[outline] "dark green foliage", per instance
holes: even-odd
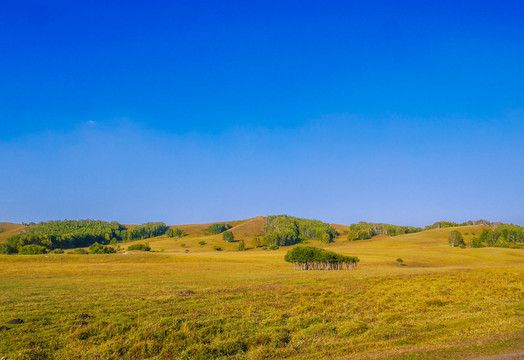
[[[222,235],[224,241],[228,242],[232,242],[234,239],[234,234],[230,231],[224,231]]]
[[[154,223],[146,223],[139,226],[136,226],[131,229],[127,230],[127,240],[131,241],[132,240],[136,240],[145,239],[165,234],[168,230],[168,227],[164,223],[160,222]]]
[[[465,246],[464,240],[461,233],[459,231],[455,230],[451,231],[448,237],[448,241],[451,246],[453,247],[462,246],[460,245]]]
[[[223,223],[216,223],[209,226],[208,231],[211,234],[219,234],[231,228],[231,225]]]
[[[269,246],[269,250],[278,250],[279,248],[279,246],[274,244],[274,245]]]
[[[172,229],[171,228],[167,230],[165,234],[167,237],[174,238],[179,238],[183,237],[187,235],[184,231],[176,227]]]
[[[89,247],[89,253],[92,254],[105,254],[116,253],[116,249],[110,246],[104,246],[98,243],[95,243],[90,246]]]
[[[200,241],[199,244],[200,245],[202,246],[208,244],[204,241]]]
[[[238,249],[240,251],[244,251],[245,249],[245,244],[244,240],[242,240],[239,242]]]
[[[276,216],[271,216],[266,219],[264,226],[265,235],[263,241],[264,245],[272,245],[283,246],[292,245],[308,239],[316,239],[323,242],[328,243],[337,235],[335,229],[328,224],[315,220],[311,220],[292,217],[285,215],[278,215]]]
[[[295,269],[304,270],[331,270],[354,269],[359,261],[358,257],[347,256],[341,255],[334,252],[309,246],[297,246],[286,253],[284,261],[294,263]]]
[[[145,243],[147,244],[135,244],[131,245],[126,249],[129,251],[150,251],[151,249],[149,245],[149,244]]]
[[[476,248],[480,248],[484,247],[480,238],[476,237],[475,237],[471,239],[471,247]]]
[[[103,244],[107,244],[114,239],[118,241],[122,241],[122,234],[125,234],[125,227],[118,223],[92,220],[65,220],[61,221],[50,221],[32,225],[25,229],[23,233],[11,237],[7,239],[7,243],[11,250],[15,248],[17,253],[23,246],[30,245],[35,245],[42,246],[50,250],[58,248],[63,249],[88,246],[96,242]]]
[[[17,248],[12,246],[12,245],[7,243],[3,243],[1,244],[0,245],[0,254],[14,254],[18,252]]]
[[[401,258],[397,258],[396,261],[400,266],[403,262],[403,259]]]
[[[21,246],[18,250],[18,253],[22,255],[27,255],[44,254],[49,252],[49,251],[46,247],[38,245],[32,244],[28,245]]]
[[[213,248],[214,250],[218,251],[222,251],[222,248],[218,246],[214,245]]]
[[[383,235],[394,236],[406,234],[419,232],[423,230],[422,228],[406,226],[392,225],[391,224],[375,223],[359,222],[359,223],[350,225],[350,231],[357,233],[357,237],[359,240],[368,239],[374,236],[379,235]],[[367,231],[367,235],[363,233]],[[348,240],[350,240],[349,237],[348,235]]]
[[[51,251],[51,253],[58,254],[63,254],[64,252],[64,250],[57,248],[58,249],[53,249],[55,250]]]

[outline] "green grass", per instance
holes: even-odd
[[[524,259],[522,250],[493,248],[473,249],[449,248],[446,235],[453,229],[440,229],[414,234],[352,242],[338,238],[334,244],[321,246],[345,254],[358,256],[361,260],[357,271],[293,271],[291,266],[282,260],[287,248],[275,251],[249,250],[244,252],[228,251],[237,247],[237,243],[227,244],[217,236],[206,236],[198,233],[179,239],[147,239],[153,249],[165,252],[100,255],[80,255],[0,256],[0,325],[11,329],[0,332],[0,355],[12,359],[202,359],[212,358],[235,359],[315,359],[324,358],[453,359],[523,349],[524,317],[523,295]],[[8,320],[22,318],[25,323],[9,325]],[[402,258],[406,266],[397,266],[396,258]],[[212,250],[215,245],[223,246],[224,252]],[[470,233],[479,231],[474,227],[468,227]],[[82,314],[89,314],[84,320],[77,317]],[[311,245],[322,245],[312,240]]]

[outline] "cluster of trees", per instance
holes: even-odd
[[[101,244],[95,242],[95,243],[89,246],[89,253],[92,254],[109,254],[116,253],[116,249],[114,247],[110,246],[105,246]]]
[[[419,232],[423,230],[422,228],[406,226],[393,225],[389,224],[375,223],[359,222],[359,223],[350,225],[350,229],[347,234],[347,239],[351,241],[354,240],[362,240],[369,239],[374,236],[379,235],[383,235],[394,236],[411,233]]]
[[[264,223],[264,229],[265,235],[262,240],[262,244],[269,246],[275,245],[282,246],[292,245],[308,239],[315,239],[325,243],[330,243],[337,234],[335,229],[328,224],[320,221],[297,218],[284,215],[277,215],[275,216],[269,216]]]
[[[149,222],[151,223],[146,223],[132,228],[127,231],[127,236],[124,240],[130,241],[135,240],[145,239],[157,236],[163,235],[167,232],[169,228],[162,222]]]
[[[501,247],[524,248],[524,227],[512,224],[496,223],[490,228],[484,228],[479,237],[473,237],[470,241],[466,242],[460,232],[456,230],[451,231],[448,238],[449,243],[452,247],[463,246],[469,246],[474,248],[489,247]]]
[[[208,227],[208,232],[211,234],[219,234],[231,228],[232,227],[230,224],[220,223],[214,223]]]
[[[176,227],[174,229],[170,228],[166,231],[165,235],[168,237],[173,238],[179,238],[183,237],[187,235],[184,231]]]
[[[334,252],[309,246],[297,246],[286,253],[284,260],[294,264],[294,269],[303,270],[345,270],[356,269],[357,265],[359,261],[358,257],[340,255]]]
[[[482,225],[492,226],[492,223],[486,220],[480,219],[475,221],[471,220],[461,223],[452,222],[446,221],[440,221],[433,223],[435,224],[429,225],[424,227],[424,230],[428,230],[435,229],[445,228],[461,226]]]
[[[112,245],[118,242],[132,240],[143,239],[164,234],[168,228],[164,223],[148,223],[128,229],[123,225],[116,222],[108,222],[97,220],[62,220],[54,221],[42,222],[28,226],[22,233],[9,237],[4,244],[0,244],[0,254],[39,254],[44,253],[58,249],[65,249],[91,246],[96,243],[100,245]]]
[[[493,247],[524,247],[524,227],[516,225],[510,224],[499,223],[494,228],[484,229],[478,238],[472,238],[472,247],[492,246]]]
[[[42,222],[28,227],[21,233],[8,238],[5,244],[0,244],[0,253],[26,253],[29,251],[43,253],[41,248],[33,246],[29,248],[24,247],[28,245],[35,245],[45,248],[47,251],[55,249],[63,249],[89,246],[94,243],[106,244],[113,243],[120,241],[125,237],[127,232],[124,226],[116,222],[110,222],[90,220],[64,220],[62,221],[54,221]]]

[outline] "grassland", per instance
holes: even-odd
[[[190,235],[180,239],[160,237],[147,240],[155,253],[125,253],[110,255],[21,255],[0,257],[0,325],[9,328],[0,332],[0,355],[12,359],[199,359],[215,358],[246,359],[327,359],[442,359],[475,358],[481,355],[511,352],[524,356],[524,306],[523,302],[524,256],[522,250],[497,248],[470,249],[450,248],[446,236],[453,229],[441,229],[394,237],[376,237],[370,240],[347,242],[341,237],[332,244],[309,243],[349,255],[357,255],[361,260],[357,271],[295,271],[282,260],[287,249],[268,251],[251,249],[243,252],[235,251],[237,244],[223,242],[220,235],[205,235],[206,225],[181,226]],[[244,239],[249,247],[251,238],[259,231],[263,219],[255,218],[232,224],[236,239]],[[482,225],[459,228],[462,233],[480,233]],[[10,319],[23,319],[23,324],[7,324]],[[396,258],[402,258],[407,266],[398,266]],[[225,251],[213,251],[214,245],[220,245]]]

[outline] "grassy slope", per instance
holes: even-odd
[[[0,336],[0,357],[77,359],[100,358],[238,358],[258,359],[275,358],[340,358],[443,359],[466,358],[513,349],[522,349],[524,256],[522,250],[492,248],[478,249],[449,248],[446,235],[453,229],[441,229],[394,237],[377,237],[370,240],[349,242],[340,237],[331,245],[309,242],[342,253],[360,256],[361,262],[357,271],[319,271],[295,272],[282,259],[288,248],[275,251],[249,250],[245,252],[213,251],[211,245],[218,244],[231,251],[237,244],[226,244],[219,235],[205,236],[206,225],[186,225],[184,230],[191,235],[181,239],[154,238],[148,240],[154,250],[164,249],[165,253],[100,255],[0,256],[0,327],[13,318],[24,318],[25,324],[13,325]],[[260,230],[263,219],[255,218],[237,224],[232,230],[236,237],[249,239]],[[457,228],[464,233],[480,233],[482,226]],[[92,316],[84,320],[75,319],[82,312]],[[398,266],[394,260],[402,257],[407,266]],[[193,295],[178,294],[182,290],[193,290]],[[203,239],[209,244],[202,246],[196,244]]]
[[[2,232],[0,232],[0,243],[4,242],[8,237],[15,235],[25,228],[25,226],[18,224],[12,223],[0,222],[0,229],[6,230]]]

